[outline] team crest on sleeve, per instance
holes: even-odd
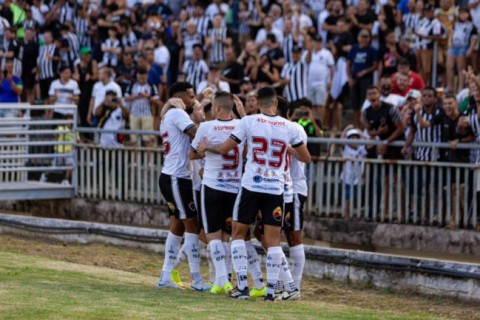
[[[167,202],[167,208],[168,206],[169,210],[174,211],[175,209],[175,205],[173,203],[169,202]]]
[[[278,207],[274,209],[273,214],[273,218],[277,221],[281,221],[282,217],[282,208],[280,207]]]

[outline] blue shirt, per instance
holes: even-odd
[[[16,103],[20,102],[20,96],[15,93],[11,86],[9,81],[5,78],[1,84],[0,87],[0,103]],[[23,87],[23,84],[20,78],[14,75],[12,79],[16,86]]]
[[[360,48],[358,44],[355,44],[352,48],[348,55],[348,59],[352,64],[352,68],[353,76],[356,80],[357,76],[357,73],[361,71],[369,68],[373,66],[374,62],[378,61],[378,54],[377,50],[370,46],[364,48]],[[372,76],[373,73],[371,73],[365,76]]]
[[[153,64],[150,68],[148,72],[148,83],[156,86],[160,85],[162,83],[161,78],[162,74],[163,76],[163,71],[161,67],[159,65],[155,64]]]

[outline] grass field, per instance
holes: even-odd
[[[106,245],[74,245],[34,240],[24,240],[8,236],[0,236],[0,319],[196,319],[408,319],[480,319],[480,309],[477,305],[463,303],[450,299],[430,298],[407,294],[399,294],[362,287],[354,287],[325,280],[306,278],[301,301],[267,304],[260,300],[252,301],[233,301],[226,297],[185,291],[156,289],[155,285],[162,257],[148,252],[119,248]],[[181,273],[186,277],[186,265]]]

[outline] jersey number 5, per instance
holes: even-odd
[[[162,140],[163,150],[164,155],[167,155],[169,153],[170,149],[170,145],[168,141],[166,141],[168,137],[168,133],[165,133],[161,135]]]
[[[252,141],[253,143],[252,151],[253,153],[253,162],[263,166],[269,165],[267,166],[274,168],[280,168],[282,165],[285,152],[287,146],[285,142],[281,140],[273,139],[270,142],[266,139],[262,137],[253,137]],[[270,157],[268,157],[267,153],[270,153]]]

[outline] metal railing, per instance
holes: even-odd
[[[73,105],[52,105],[34,106],[23,104],[0,104],[0,110],[13,110],[16,116],[0,117],[0,182],[7,183],[25,183],[29,181],[39,181],[37,176],[43,173],[72,171],[72,185],[76,187],[76,172],[75,153],[76,139],[69,141],[58,139],[59,135],[76,137],[76,122],[77,107]],[[69,110],[74,116],[69,120],[57,120],[31,116],[32,111],[44,113],[46,110]],[[62,146],[73,149],[70,153],[56,152],[55,148]],[[71,164],[56,164],[55,159],[67,159],[71,159]],[[63,130],[58,129],[59,124],[63,126]]]

